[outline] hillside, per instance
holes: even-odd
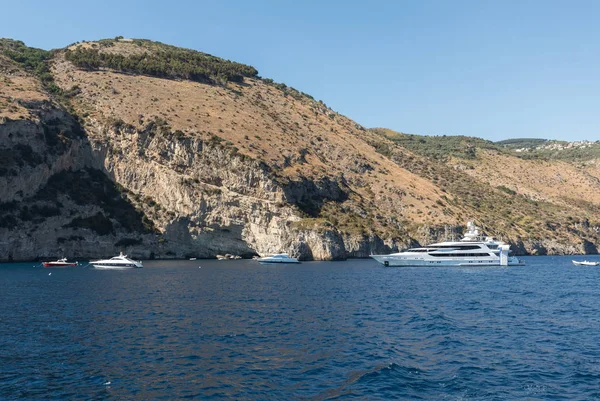
[[[496,143],[503,148],[513,150],[515,155],[521,158],[528,159],[561,160],[571,162],[589,162],[593,163],[600,159],[600,141],[590,142],[592,141],[582,141],[572,142],[551,140],[529,139],[513,139]]]
[[[123,250],[137,257],[212,257],[220,253],[251,255],[287,251],[306,259],[342,259],[395,250],[408,245],[438,239],[449,232],[457,232],[472,217],[488,231],[513,242],[521,252],[554,253],[595,252],[597,244],[598,169],[592,162],[582,166],[569,160],[528,160],[507,146],[469,137],[420,137],[380,129],[368,130],[300,91],[259,77],[255,68],[202,53],[149,41],[120,38],[75,44],[52,52],[29,48],[19,42],[0,39],[0,150],[6,157],[0,166],[0,236],[0,259],[29,259],[61,255],[104,256]]]

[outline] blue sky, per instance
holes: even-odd
[[[470,135],[492,140],[525,137],[571,140],[598,140],[600,127],[600,1],[568,0],[443,0],[297,1],[154,1],[0,1],[0,36],[23,40],[27,45],[46,49],[63,47],[77,41],[122,36],[149,39],[198,50],[257,67],[260,75],[285,83],[322,100],[335,110],[368,127],[385,127],[403,132],[432,135]]]

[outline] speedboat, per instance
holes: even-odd
[[[270,256],[256,259],[262,264],[281,263],[300,263],[297,258],[293,258],[291,257],[286,253],[280,253],[282,254],[277,254]]]
[[[121,252],[119,256],[116,256],[109,259],[100,260],[94,261],[90,261],[90,264],[99,269],[121,269],[138,268],[142,268],[143,266],[141,261],[135,261],[129,258]]]
[[[67,258],[63,258],[56,261],[42,262],[43,267],[60,267],[77,266],[79,262],[69,262],[68,263]]]
[[[582,261],[578,261],[572,260],[573,264],[580,266],[596,266],[600,265],[600,262],[586,261],[588,260]]]
[[[449,241],[431,244],[424,247],[412,248],[405,251],[386,255],[370,255],[374,259],[385,266],[504,266],[520,265],[524,263],[514,256],[510,256],[510,246],[491,237],[485,237],[480,234],[479,228],[475,226],[473,222],[468,222],[466,232],[460,241]]]

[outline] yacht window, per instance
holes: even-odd
[[[449,250],[453,250],[457,252],[461,252],[469,250],[481,250],[482,248],[478,246],[470,246],[468,247],[457,247],[449,248]],[[439,251],[441,252],[446,250],[444,249],[431,249],[428,251],[433,252]]]
[[[487,257],[491,256],[487,253],[444,253],[442,254],[430,254],[430,256],[439,257]]]
[[[441,249],[450,249],[465,250],[469,250],[480,249],[482,248],[478,245],[465,245],[458,244],[454,245],[450,245],[436,246],[436,248]]]

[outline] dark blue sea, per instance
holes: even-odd
[[[385,268],[370,259],[341,262],[308,262],[298,265],[264,266],[252,261],[146,261],[144,269],[110,271],[81,267],[48,269],[29,263],[0,265],[0,400],[316,400],[587,400],[600,398],[600,267],[573,266],[571,260],[585,257],[527,257],[525,266],[505,268]]]

